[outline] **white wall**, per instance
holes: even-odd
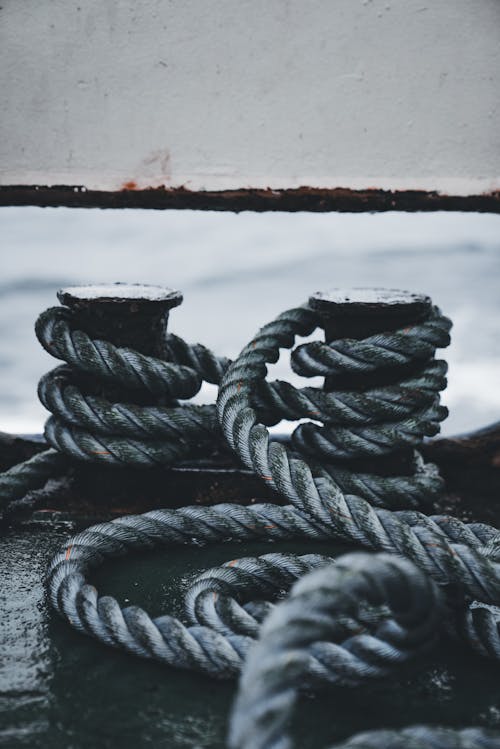
[[[500,2],[496,0],[105,0],[46,0],[39,2],[4,1],[0,13],[0,77],[2,109],[0,136],[0,185],[83,185],[89,189],[116,190],[128,184],[139,188],[161,186],[211,190],[252,187],[290,188],[296,186],[440,190],[458,196],[500,189]]]

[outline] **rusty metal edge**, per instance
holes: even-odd
[[[346,188],[324,189],[305,186],[293,189],[245,189],[218,191],[192,191],[184,187],[136,189],[127,185],[124,189],[117,191],[88,190],[84,186],[0,185],[0,206],[23,206],[121,209],[128,208],[165,210],[170,209],[212,210],[237,212],[246,211],[260,212],[271,211],[295,212],[300,211],[316,212],[453,211],[500,213],[500,191],[475,195],[461,196],[414,190],[391,191],[378,189],[353,190]]]

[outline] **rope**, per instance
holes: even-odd
[[[403,446],[417,448],[425,436],[435,434],[447,412],[439,404],[439,391],[445,387],[446,363],[434,360],[435,349],[448,345],[451,322],[434,308],[427,319],[398,331],[356,340],[305,343],[292,350],[292,367],[302,376],[353,377],[353,390],[296,389],[284,382],[266,383],[267,364],[276,362],[281,348],[293,348],[296,336],[310,336],[320,321],[315,311],[306,306],[287,311],[263,328],[233,363],[169,334],[164,340],[164,361],[96,340],[73,328],[70,310],[56,308],[41,315],[36,332],[45,348],[68,364],[41,378],[40,397],[53,414],[45,429],[49,444],[77,459],[140,466],[170,463],[221,434],[242,462],[291,504],[284,506],[265,504],[242,507],[227,504],[156,511],[96,525],[74,536],[51,561],[46,582],[53,607],[77,629],[109,645],[177,667],[195,669],[219,678],[232,678],[242,671],[241,688],[231,722],[230,747],[241,749],[284,749],[292,744],[284,729],[298,689],[303,683],[355,685],[366,679],[386,676],[393,667],[426,651],[443,632],[463,638],[482,655],[500,657],[498,602],[500,598],[498,531],[484,524],[465,523],[448,516],[428,516],[417,510],[442,490],[442,480],[415,452],[413,476],[382,476],[353,469],[352,461],[392,454]],[[185,621],[165,615],[153,619],[139,607],[121,608],[114,598],[101,595],[85,580],[90,570],[113,556],[170,545],[260,539],[311,539],[333,540],[375,551],[377,555],[353,554],[335,560],[317,555],[272,554],[232,561],[197,577],[186,596]],[[358,735],[341,747],[500,747],[500,740],[477,728],[463,731],[414,727],[396,732],[389,731]],[[84,392],[73,375],[82,371],[132,391],[144,391],[169,405],[141,406],[110,402]],[[216,408],[172,405],[172,399],[193,397],[203,378],[220,385]],[[282,419],[308,418],[323,423],[298,425],[288,446],[271,441],[266,427]],[[372,372],[390,372],[389,384],[368,387]],[[288,600],[279,599],[299,578]]]
[[[162,343],[165,360],[99,340],[95,340],[75,326],[74,314],[67,307],[53,307],[42,313],[36,322],[35,329],[38,339],[47,352],[66,363],[43,376],[39,383],[38,392],[41,402],[52,414],[45,426],[45,437],[51,448],[12,468],[0,475],[0,508],[3,512],[3,521],[13,522],[22,506],[24,516],[28,507],[35,509],[44,494],[31,495],[44,488],[48,479],[60,476],[69,480],[72,460],[140,468],[170,465],[200,450],[206,451],[223,442],[214,406],[180,405],[176,399],[192,398],[199,390],[203,380],[217,385],[230,361],[216,356],[201,344],[190,346],[176,336],[166,335]],[[110,383],[123,393],[124,402],[113,402],[86,391],[80,384],[90,380],[94,383]],[[147,397],[170,405],[136,406],[131,400]]]
[[[160,346],[164,359],[153,357],[91,337],[76,327],[72,311],[65,307],[53,307],[39,315],[35,328],[38,339],[46,351],[65,362],[42,377],[37,391],[41,402],[52,414],[45,426],[45,436],[52,448],[0,475],[0,504],[6,516],[15,517],[5,510],[8,504],[43,486],[48,478],[69,473],[71,460],[139,468],[171,465],[200,451],[204,453],[225,442],[220,430],[214,405],[179,404],[178,399],[191,398],[198,392],[203,381],[218,385],[231,362],[226,357],[219,357],[200,344],[189,344],[173,334],[165,334]],[[420,507],[441,493],[443,484],[434,466],[425,464],[417,451],[414,456],[413,475],[390,477],[350,470],[348,466],[332,459],[386,453],[403,443],[416,447],[425,435],[434,434],[447,411],[437,405],[438,392],[446,387],[446,362],[427,359],[417,374],[403,378],[395,385],[365,389],[361,392],[343,391],[328,392],[309,387],[298,389],[283,381],[268,383],[263,379],[255,389],[252,402],[264,424],[271,425],[283,419],[295,420],[311,416],[327,425],[321,431],[313,425],[300,426],[294,434],[294,448],[307,455],[319,443],[332,476],[344,492],[358,494],[377,506],[397,507]],[[87,374],[94,383],[110,383],[123,393],[123,401],[108,400],[81,387]],[[435,345],[447,345],[448,321],[441,317],[441,328],[435,323]],[[319,322],[315,313],[308,309],[304,314],[303,327],[312,332]],[[131,400],[150,396],[161,402],[153,405],[135,405]],[[303,363],[301,371],[313,375],[316,370]]]
[[[299,689],[310,676],[311,668],[310,662],[317,652],[338,643],[337,670],[343,669],[342,657],[361,660],[367,664],[364,677],[372,675],[371,668],[378,672],[381,664],[399,662],[424,651],[435,644],[440,618],[443,614],[441,592],[433,581],[407,560],[384,554],[369,555],[357,553],[341,557],[334,566],[328,566],[307,575],[295,584],[288,599],[272,610],[262,626],[260,639],[249,654],[240,683],[239,693],[232,715],[229,740],[230,749],[262,749],[270,747],[289,749],[292,745],[287,726]],[[339,749],[419,748],[448,749],[454,747],[491,749],[499,747],[499,736],[479,729],[469,729],[462,731],[419,726],[399,731],[379,731],[362,734],[335,746]],[[388,609],[388,616],[372,633],[360,622],[359,611],[361,606]],[[354,631],[345,625],[345,620],[362,624]]]
[[[220,436],[214,406],[180,405],[176,399],[190,399],[199,391],[204,377],[210,382],[218,381],[228,361],[212,356],[205,348],[198,345],[190,350],[187,344],[181,347],[179,338],[166,340],[170,361],[141,354],[129,348],[117,347],[106,341],[93,340],[84,332],[74,328],[73,316],[69,308],[50,308],[40,315],[35,328],[38,339],[46,351],[70,365],[56,368],[40,379],[38,392],[41,402],[53,414],[45,425],[45,437],[52,447],[78,460],[141,468],[172,464],[195,452],[196,448],[212,446],[215,434]],[[170,405],[139,406],[129,402],[114,402],[85,392],[78,384],[82,374],[91,375],[93,382],[117,384],[123,391],[124,397],[151,396]],[[182,361],[189,361],[189,366],[175,360],[177,354]]]
[[[67,469],[67,461],[63,455],[55,450],[50,449],[38,453],[28,460],[14,466],[0,475],[0,508],[6,512],[11,503],[20,500],[31,491],[37,490],[44,486],[50,478],[64,473]]]

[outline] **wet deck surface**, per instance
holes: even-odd
[[[44,594],[43,577],[50,556],[72,531],[46,523],[10,532],[3,538],[0,571],[1,606],[0,629],[0,746],[10,747],[49,747],[69,749],[88,747],[199,747],[217,749],[224,747],[226,721],[236,684],[215,681],[195,673],[178,671],[111,650],[73,631],[50,610]],[[359,689],[331,689],[313,696],[305,696],[296,721],[301,748],[318,747],[361,730],[423,722],[462,726],[477,724],[500,727],[500,685],[497,665],[450,645],[394,677]],[[197,571],[238,556],[290,550],[291,544],[226,544],[199,548],[179,547],[166,551],[137,555],[109,563],[91,577],[101,593],[113,593],[122,605],[139,604],[155,615],[168,612],[182,616],[182,592]],[[343,549],[329,543],[293,543],[293,549],[300,553],[311,551],[335,555]]]

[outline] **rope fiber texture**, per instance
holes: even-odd
[[[404,373],[397,382],[354,390],[296,389],[286,382],[267,383],[267,365],[277,361],[280,349],[293,348],[297,336],[309,336],[320,323],[317,313],[306,305],[287,311],[265,326],[232,363],[170,335],[165,338],[165,361],[111,346],[72,329],[70,312],[60,307],[42,314],[36,326],[41,344],[68,364],[42,379],[39,395],[53,413],[45,432],[51,446],[80,460],[102,460],[140,466],[177,460],[200,433],[221,433],[240,460],[290,503],[286,506],[258,504],[247,507],[229,504],[157,510],[96,525],[75,535],[51,561],[46,582],[53,607],[76,629],[112,646],[174,666],[202,671],[218,678],[235,678],[241,671],[240,690],[231,719],[229,746],[233,749],[284,749],[293,745],[286,726],[300,685],[330,683],[353,686],[369,678],[385,677],[397,665],[428,651],[444,633],[462,639],[482,655],[499,658],[500,553],[496,528],[418,511],[443,489],[438,473],[415,455],[413,476],[382,476],[353,469],[349,461],[387,455],[402,446],[416,448],[425,436],[435,434],[447,412],[439,406],[439,391],[445,387],[446,364],[434,359],[436,349],[448,345],[451,323],[435,307],[426,319],[400,330],[359,340],[343,339],[326,344],[315,341],[297,346],[292,353],[292,367],[303,376],[345,377],[388,370]],[[232,561],[197,577],[187,594],[184,622],[167,614],[153,619],[139,607],[121,608],[114,598],[100,595],[87,581],[88,571],[109,559],[135,551],[184,544],[260,539],[279,540],[305,539],[346,543],[366,551],[333,559],[318,555],[271,554]],[[456,730],[418,726],[399,731],[378,731],[353,737],[337,747],[468,749],[500,747],[500,738],[481,729]],[[105,403],[78,390],[71,380],[73,367],[131,388],[144,388],[170,405],[140,407]],[[192,397],[203,378],[220,384],[216,409],[192,406],[170,407],[171,399]],[[283,419],[311,418],[323,424],[299,424],[288,446],[270,439],[267,426]],[[292,587],[290,598],[280,599]]]

